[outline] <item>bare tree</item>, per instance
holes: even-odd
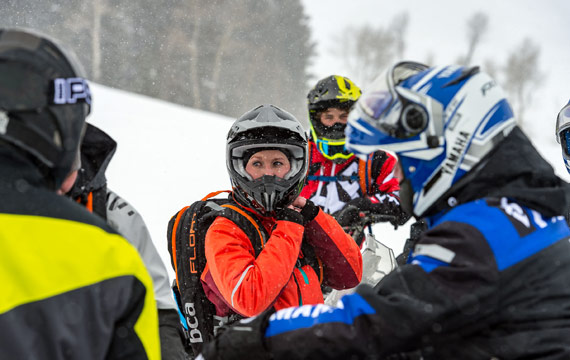
[[[389,28],[392,32],[395,42],[395,54],[398,59],[404,59],[405,43],[405,38],[407,30],[409,23],[409,14],[406,12],[402,12],[395,16],[392,20]]]
[[[505,79],[504,86],[509,95],[515,109],[515,115],[521,127],[524,123],[524,116],[526,108],[530,104],[535,93],[535,88],[541,84],[542,74],[539,68],[539,63],[540,49],[539,45],[529,38],[525,38],[509,55],[504,70]]]
[[[392,31],[382,28],[374,28],[367,25],[358,28],[350,27],[345,29],[335,42],[341,46],[333,50],[336,54],[341,53],[344,64],[349,70],[351,74],[355,74],[353,80],[363,88],[369,83],[394,59],[396,50],[396,40]]]
[[[347,27],[337,36],[334,42],[337,46],[329,50],[330,53],[341,58],[356,83],[365,88],[372,81],[388,66],[395,60],[403,58],[406,44],[405,39],[409,22],[409,16],[407,12],[402,12],[395,16],[387,27],[373,27],[369,25],[365,25],[360,27]]]
[[[483,70],[488,74],[494,79],[497,79],[501,70],[499,66],[494,60],[490,59],[486,59],[483,63]]]
[[[97,82],[100,81],[101,75],[102,50],[101,41],[102,37],[101,26],[102,17],[106,14],[108,10],[108,6],[105,0],[92,1],[92,15],[93,23],[91,29],[91,37],[92,41],[91,43],[92,65],[92,76],[93,80]]]
[[[486,13],[478,12],[471,16],[467,22],[467,33],[468,47],[467,52],[465,56],[460,58],[459,61],[460,64],[468,65],[472,62],[475,51],[480,44],[486,32],[488,27],[489,19]]]

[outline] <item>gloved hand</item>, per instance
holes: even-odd
[[[264,339],[265,330],[268,325],[268,319],[274,311],[273,309],[264,312],[256,317],[243,319],[227,327],[220,328],[214,341],[210,342],[205,345],[202,353],[197,359],[201,357],[206,360],[238,360],[242,359],[255,360],[261,360],[272,359],[264,345]]]
[[[359,221],[365,216],[364,212],[371,212],[373,208],[373,204],[371,202],[368,198],[356,198],[348,202],[343,209],[338,212],[335,216],[338,223],[344,228],[349,227]]]
[[[319,209],[315,204],[308,200],[300,211],[288,207],[277,212],[276,217],[277,220],[283,220],[295,222],[304,226],[311,221],[317,216]]]
[[[305,205],[301,211],[301,215],[303,216],[304,221],[304,225],[315,219],[316,215],[317,216],[319,211],[319,207],[315,205],[314,205],[313,201],[307,200]]]

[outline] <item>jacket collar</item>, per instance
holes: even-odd
[[[70,197],[75,198],[85,193],[88,193],[105,187],[107,182],[105,172],[116,150],[117,143],[111,137],[101,130],[91,124],[87,123],[86,132],[81,147],[81,169],[78,174],[78,177],[74,186],[70,193]]]
[[[523,205],[538,211],[544,215],[550,217],[565,214],[567,206],[566,197],[566,183],[556,176],[551,165],[543,159],[519,127],[515,127],[507,137],[486,158],[481,161],[479,166],[471,171],[436,202],[426,215],[428,217],[446,212],[451,208],[450,203],[455,206],[486,197],[507,197]]]

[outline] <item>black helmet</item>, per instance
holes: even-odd
[[[64,49],[52,39],[29,30],[17,29],[0,29],[0,140],[9,143],[31,156],[42,169],[46,170],[46,176],[56,190],[68,174],[76,156],[85,119],[90,110],[91,97],[88,85],[84,77],[83,70],[72,53]]]
[[[229,131],[227,139],[227,166],[236,199],[241,203],[254,209],[264,216],[273,215],[275,211],[282,209],[292,203],[301,191],[304,184],[308,166],[307,143],[307,138],[299,121],[291,114],[273,105],[261,105],[246,113],[236,120]],[[291,166],[290,171],[282,178],[266,175],[254,180],[245,170],[246,162],[253,149],[258,151],[273,149],[282,150],[288,156]]]
[[[348,110],[351,108],[361,95],[361,90],[348,78],[337,75],[332,75],[317,82],[314,88],[310,90],[307,97],[310,123],[312,137],[320,152],[328,159],[342,162],[353,155],[344,149],[345,139],[344,131],[346,124],[336,124],[332,126],[324,126],[319,119],[319,113],[331,107]]]

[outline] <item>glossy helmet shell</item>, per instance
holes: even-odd
[[[0,140],[8,143],[30,156],[46,174],[48,181],[54,189],[58,188],[68,174],[77,153],[86,117],[90,111],[91,95],[81,67],[73,54],[51,39],[34,31],[21,29],[0,29],[0,105]]]
[[[345,125],[341,125],[328,127],[323,125],[319,118],[319,114],[323,111],[332,107],[349,111],[361,94],[361,89],[349,79],[345,77],[337,75],[332,75],[318,81],[316,85],[310,90],[307,96],[311,135],[320,152],[327,158],[331,160],[337,160],[342,162],[353,155],[345,149],[345,137],[344,133]]]
[[[397,153],[406,180],[401,184],[402,206],[417,216],[422,216],[455,184],[480,163],[482,159],[508,135],[515,125],[512,110],[503,91],[492,78],[475,67],[450,66],[428,67],[422,64],[410,62],[402,62],[395,65],[374,81],[369,91],[362,96],[349,116],[347,131],[347,147],[356,154],[361,156],[380,149]]]
[[[299,121],[291,114],[273,105],[261,105],[249,111],[236,120],[229,131],[227,139],[227,151],[226,164],[236,199],[243,204],[252,208],[264,216],[270,216],[292,203],[300,194],[306,178],[308,165],[308,148],[307,137]],[[253,179],[245,170],[247,156],[252,150],[257,151],[267,150],[268,149],[281,149],[288,155],[291,167],[290,171],[282,178],[274,176],[263,176],[258,179]]]

